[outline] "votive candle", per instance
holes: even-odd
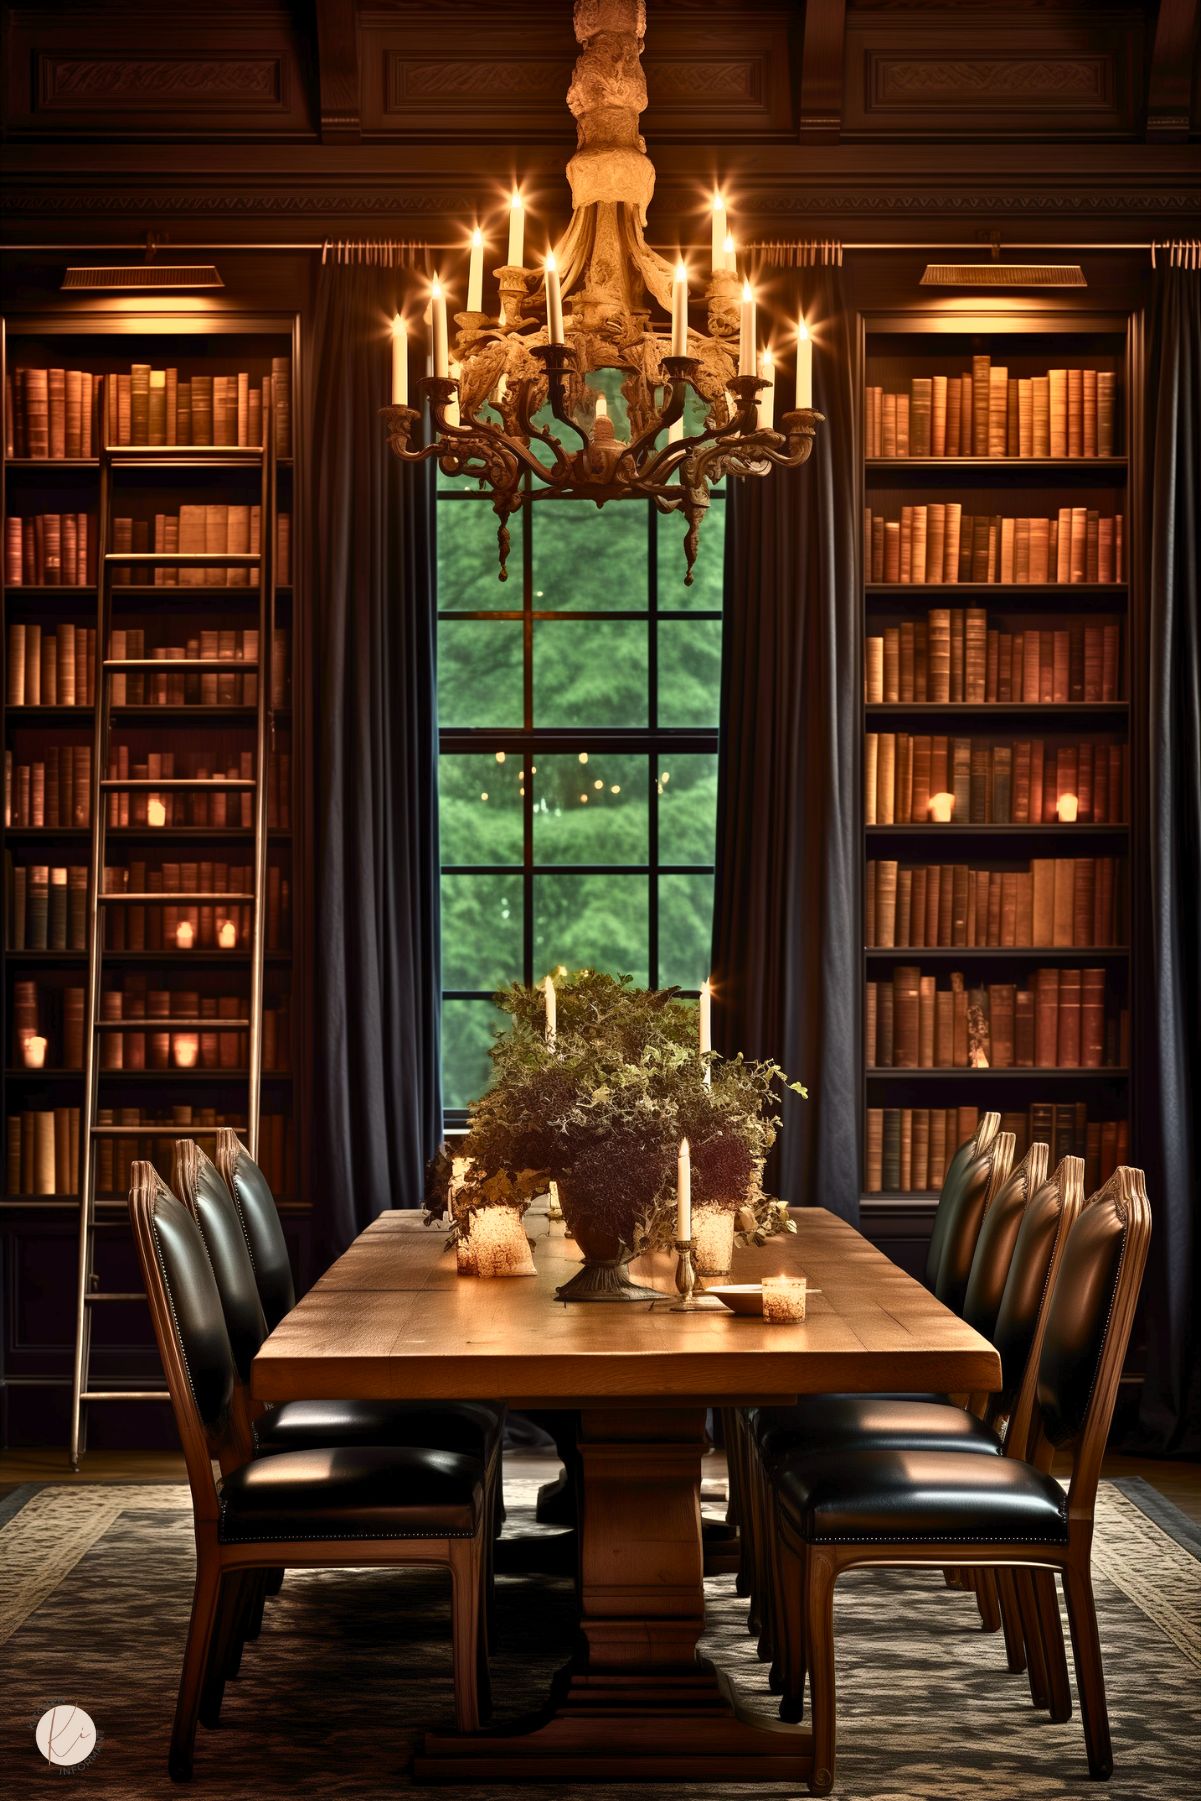
[[[221,949],[235,949],[237,942],[237,930],[233,921],[227,920],[222,922],[218,930],[218,944]]]
[[[194,929],[190,922],[184,920],[177,927],[175,936],[177,947],[184,950],[192,950],[194,943]]]
[[[199,1038],[197,1033],[176,1033],[173,1037],[173,1054],[176,1067],[183,1069],[190,1069],[196,1066],[199,1053]]]
[[[928,810],[931,821],[941,823],[947,823],[951,821],[954,813],[955,797],[952,793],[944,791],[930,796],[928,804]]]
[[[1060,795],[1057,805],[1057,815],[1060,823],[1076,823],[1078,818],[1079,800],[1076,794],[1067,793]]]
[[[24,1040],[23,1051],[23,1059],[26,1067],[32,1069],[42,1069],[45,1065],[48,1041],[45,1037],[37,1034],[32,1034]]]
[[[764,1277],[762,1283],[762,1310],[764,1319],[769,1323],[788,1324],[803,1323],[806,1317],[807,1299],[807,1281],[805,1276],[780,1275],[773,1277]]]
[[[152,797],[148,800],[147,811],[147,822],[150,827],[163,827],[166,823],[166,810],[164,802],[156,797]]]

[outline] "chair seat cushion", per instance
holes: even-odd
[[[761,1454],[769,1461],[794,1450],[806,1451],[914,1449],[960,1449],[1000,1454],[1001,1447],[995,1433],[978,1418],[943,1398],[906,1397],[851,1394],[824,1394],[805,1397],[792,1406],[760,1409],[756,1425],[756,1441]]]
[[[479,1525],[483,1502],[481,1465],[474,1459],[450,1452],[379,1446],[350,1446],[281,1452],[252,1461],[223,1479],[220,1491],[219,1538],[226,1543],[297,1539],[399,1539],[417,1537],[471,1537]]]
[[[1065,1543],[1067,1539],[1067,1496],[1057,1481],[1013,1457],[972,1456],[948,1450],[891,1450],[827,1456],[794,1453],[778,1462],[770,1478],[782,1511],[795,1531],[810,1541],[851,1543],[943,1541],[982,1543],[1012,1542]]]
[[[259,1453],[326,1447],[381,1445],[456,1452],[488,1462],[499,1444],[504,1412],[483,1402],[416,1403],[391,1401],[302,1400],[285,1402],[267,1411],[255,1422],[255,1443]]]

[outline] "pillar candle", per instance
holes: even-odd
[[[445,295],[439,278],[435,275],[431,289],[431,322],[434,377],[445,378],[449,375],[449,364],[447,316]]]
[[[796,403],[797,410],[811,408],[813,403],[812,370],[812,340],[806,323],[803,319],[798,322],[797,347],[797,380]]]
[[[672,357],[686,357],[688,353],[688,283],[686,266],[681,258],[676,264],[673,284],[672,311],[671,351]]]
[[[522,197],[519,190],[514,190],[511,196],[507,262],[509,266],[518,267],[523,266],[524,247],[524,211]]]
[[[712,272],[716,274],[725,268],[725,245],[727,237],[727,217],[724,197],[720,192],[714,194],[712,212],[712,235],[711,266]]]
[[[557,1002],[556,993],[552,977],[548,973],[544,984],[545,1006],[545,1034],[546,1042],[551,1048],[555,1045],[557,1033]]]
[[[471,240],[467,297],[467,312],[472,313],[482,313],[484,246],[482,230],[477,226],[473,229]]]
[[[712,993],[710,981],[706,980],[701,984],[699,1004],[699,1049],[702,1056],[712,1051],[711,1006]],[[706,1086],[711,1085],[711,1068],[707,1062],[704,1071],[704,1081]]]
[[[756,336],[755,302],[749,280],[744,280],[740,316],[740,327],[739,374],[754,376],[756,372],[755,340]]]
[[[678,1156],[677,1177],[677,1240],[682,1241],[691,1240],[691,1176],[689,1143],[686,1138],[681,1140]]]
[[[407,330],[404,319],[397,315],[392,321],[392,356],[391,401],[394,406],[408,406]]]
[[[545,277],[547,312],[548,342],[561,345],[564,341],[564,333],[560,281],[554,252],[548,252],[545,265]]]
[[[761,354],[759,372],[761,377],[773,385],[761,392],[758,401],[758,425],[761,430],[769,430],[773,428],[774,415],[774,362],[770,351],[766,350]]]

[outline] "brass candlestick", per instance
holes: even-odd
[[[696,1311],[701,1305],[694,1296],[699,1285],[692,1258],[693,1242],[691,1238],[673,1241],[677,1255],[677,1264],[674,1285],[682,1298],[671,1307],[670,1311]]]

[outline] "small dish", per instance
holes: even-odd
[[[708,1286],[704,1292],[716,1298],[733,1313],[746,1316],[762,1316],[762,1286],[757,1284],[729,1284]]]

